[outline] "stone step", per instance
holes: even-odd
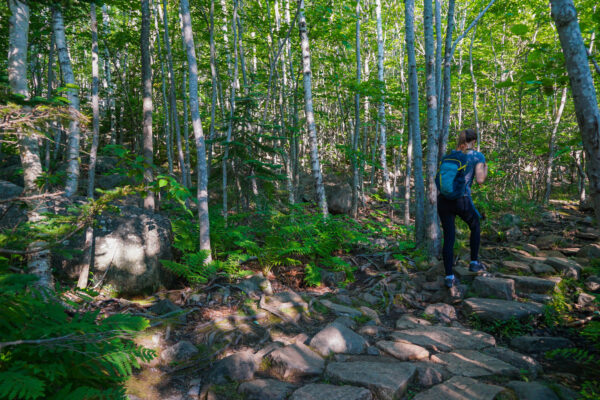
[[[554,392],[554,391],[547,386],[539,382],[532,382],[514,381],[510,381],[506,386],[512,389],[516,394],[519,399],[526,400],[559,400],[559,398]]]
[[[562,275],[576,279],[580,279],[582,271],[582,267],[575,261],[560,257],[547,257],[544,263],[553,267],[558,271],[560,271]]]
[[[517,350],[529,353],[543,353],[552,350],[562,348],[569,348],[574,346],[573,342],[566,338],[551,336],[521,336],[511,339],[511,347],[516,348]]]
[[[321,304],[322,304],[326,307],[331,310],[336,314],[341,316],[360,317],[362,314],[362,312],[358,310],[351,307],[346,306],[331,302],[331,301],[324,299],[325,300],[320,300]]]
[[[380,341],[376,343],[377,347],[383,351],[393,356],[401,361],[408,361],[425,359],[429,358],[429,351],[422,347],[408,342],[392,341]]]
[[[323,356],[329,356],[329,354],[334,353],[361,354],[366,349],[367,343],[364,338],[342,324],[334,322],[328,325],[322,330],[314,336],[310,342],[310,346]]]
[[[514,280],[502,278],[478,276],[480,277],[475,278],[473,282],[472,288],[477,295],[484,297],[492,297],[507,300],[513,300],[516,296]]]
[[[479,350],[491,346],[495,346],[496,342],[495,338],[489,334],[469,329],[439,326],[426,327],[393,332],[390,336],[394,340],[406,341],[425,348],[431,351],[442,352],[446,352],[459,349],[470,349]]]
[[[553,278],[542,278],[530,276],[506,275],[499,275],[504,278],[512,280],[515,282],[515,287],[518,293],[527,293],[548,294],[553,293],[556,287],[561,280],[562,279],[557,277]]]
[[[520,370],[526,370],[530,376],[534,378],[542,373],[542,367],[534,358],[514,351],[505,347],[499,346],[489,347],[482,350],[485,353],[512,365]]]
[[[467,377],[456,376],[441,384],[439,384],[427,390],[416,395],[412,400],[494,400],[502,392],[507,389],[496,385],[489,385]]]
[[[408,385],[412,380],[416,373],[416,367],[411,363],[405,363],[399,362],[393,363],[385,362],[381,363],[375,362],[350,362],[344,363],[338,362],[334,362],[327,365],[325,377],[336,383],[342,383],[366,387],[372,391],[376,399],[385,400],[399,399],[403,397]]]
[[[519,320],[527,319],[530,316],[540,315],[544,312],[541,305],[496,299],[474,298],[469,298],[464,301],[464,311],[469,314],[473,314],[481,319],[489,321],[500,320],[508,320],[514,317]]]
[[[295,391],[290,398],[290,400],[319,400],[323,399],[332,400],[372,400],[373,398],[371,393],[368,389],[352,386],[339,386],[327,384],[309,384]]]
[[[245,382],[240,385],[238,389],[238,393],[245,395],[247,400],[285,400],[296,388],[296,386],[286,382],[283,382],[272,379],[256,379],[256,380]]]
[[[503,361],[489,355],[473,350],[458,350],[450,353],[441,353],[431,357],[431,361],[444,365],[451,374],[475,378],[480,377],[495,375],[515,377],[519,377],[519,369]]]
[[[301,343],[296,343],[276,350],[268,356],[271,363],[271,370],[276,376],[282,379],[287,380],[298,377],[316,375],[320,375],[324,369],[325,363],[322,357],[313,351],[307,346]]]
[[[531,269],[527,263],[519,261],[502,261],[502,265],[506,268],[513,271],[524,273],[531,273]]]

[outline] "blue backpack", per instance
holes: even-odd
[[[435,180],[438,192],[447,199],[451,200],[455,200],[463,196],[466,190],[466,179],[465,174],[468,161],[467,155],[460,151],[455,150],[448,154],[442,157]]]

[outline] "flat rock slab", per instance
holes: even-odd
[[[331,301],[324,299],[325,300],[320,300],[321,304],[322,304],[329,309],[335,313],[335,314],[343,316],[358,317],[362,315],[362,312],[358,310],[351,307],[346,306],[331,302]]]
[[[444,303],[438,303],[436,304],[431,304],[424,309],[424,314],[435,317],[438,320],[445,323],[449,323],[457,319],[456,311],[454,307],[448,304]]]
[[[555,394],[553,390],[539,382],[532,382],[514,381],[510,381],[506,386],[514,390],[519,400],[559,400],[559,397]]]
[[[326,384],[309,384],[295,391],[290,398],[290,400],[321,400],[325,399],[330,400],[372,400],[372,394],[368,389],[351,386],[338,386]]]
[[[396,328],[401,330],[404,329],[411,329],[418,328],[422,326],[430,326],[432,325],[430,321],[424,319],[418,318],[412,315],[405,314],[401,318],[397,320],[396,324]]]
[[[343,363],[339,362],[329,363],[326,369],[325,376],[334,382],[343,383],[367,387],[374,393],[374,398],[380,400],[391,400],[401,398],[404,394],[408,385],[412,380],[416,372],[416,367],[410,363],[405,363],[351,362]],[[320,397],[323,399],[327,397]]]
[[[531,268],[526,263],[517,261],[503,261],[502,264],[505,268],[515,271],[524,272],[522,273],[527,273],[531,272]]]
[[[380,341],[376,343],[377,347],[387,353],[393,356],[401,361],[408,361],[425,359],[429,358],[429,351],[422,347],[414,344],[402,341]]]
[[[489,347],[481,351],[485,353],[514,366],[520,370],[524,370],[528,371],[528,375],[534,378],[542,373],[542,367],[536,360],[529,356],[514,351],[505,347],[498,346],[494,347]]]
[[[331,353],[336,353],[359,354],[363,352],[367,346],[367,342],[364,338],[345,326],[338,323],[331,323],[313,337],[310,342],[310,346],[323,356],[327,356]]]
[[[485,297],[492,297],[507,300],[512,300],[516,297],[515,290],[515,284],[514,280],[510,279],[480,276],[474,279],[472,287],[475,292],[480,296]]]
[[[315,375],[320,375],[324,368],[324,361],[322,357],[303,344],[298,342],[293,344],[276,350],[269,354],[269,358],[271,362],[273,372],[279,377],[285,380],[296,377]]]
[[[295,322],[299,321],[302,314],[308,312],[308,304],[304,301],[300,295],[290,290],[276,293],[271,296],[265,296],[265,304],[271,307],[273,307],[291,317]]]
[[[494,400],[498,394],[505,390],[503,387],[482,383],[472,378],[456,376],[441,384],[437,385],[426,391],[419,393],[412,400]]]
[[[437,384],[441,383],[447,379],[451,376],[450,374],[444,366],[430,362],[415,362],[414,365],[416,366],[417,370],[416,382],[423,387],[430,387]]]
[[[580,279],[582,271],[582,267],[575,261],[560,257],[548,257],[544,262],[544,263],[553,267],[558,271],[560,271],[564,276],[569,277],[576,279]]]
[[[432,326],[408,330],[392,332],[391,337],[396,340],[404,341],[424,347],[429,350],[439,352],[441,351],[446,352],[459,349],[470,349],[479,350],[491,346],[495,346],[496,342],[495,338],[487,333],[461,328],[437,326]]]
[[[575,345],[568,339],[561,337],[556,337],[548,336],[544,337],[536,336],[520,336],[512,339],[510,343],[512,347],[517,349],[517,350],[529,353],[539,353],[561,348],[569,348]]]
[[[556,270],[551,266],[541,262],[534,262],[531,267],[536,274],[541,275],[552,275],[556,273]]]
[[[245,395],[247,400],[285,400],[293,391],[297,387],[289,383],[271,379],[258,379],[251,381],[242,383],[238,388],[238,392]]]
[[[461,266],[457,266],[453,268],[454,273],[458,276],[461,281],[466,282],[472,282],[479,274],[480,273],[470,271],[468,268]]]
[[[503,275],[503,277],[514,280],[516,289],[520,293],[529,293],[548,294],[553,292],[558,284],[561,280],[561,278],[550,278],[546,279],[537,277],[529,276]]]
[[[244,381],[253,380],[254,374],[258,369],[259,364],[256,356],[250,351],[244,351],[233,354],[218,361],[213,368],[209,377],[211,382],[218,384],[222,384],[226,383],[228,379],[235,381]]]
[[[442,364],[454,375],[460,375],[473,378],[493,375],[508,376],[515,377],[519,376],[519,369],[505,362],[486,354],[472,350],[459,350],[449,353],[442,353],[431,357],[433,362],[437,362]]]
[[[481,319],[490,321],[499,320],[508,320],[514,317],[519,320],[523,320],[533,315],[541,315],[543,311],[542,306],[534,304],[495,299],[474,298],[470,298],[464,301],[464,310],[469,314],[474,314]]]
[[[183,340],[176,344],[165,349],[161,354],[161,358],[167,363],[177,362],[181,362],[186,361],[198,354],[199,350],[191,342]]]

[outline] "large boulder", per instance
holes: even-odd
[[[93,273],[96,280],[102,279],[104,285],[110,285],[118,293],[124,295],[137,295],[150,293],[155,291],[162,286],[168,286],[172,280],[172,276],[161,264],[160,260],[171,258],[172,229],[169,219],[165,216],[132,206],[123,206],[119,214],[105,213],[98,217],[98,225],[95,231],[95,251]],[[82,254],[69,259],[57,255],[53,260],[53,266],[63,274],[74,278],[78,273],[83,258]],[[84,239],[83,232],[69,243],[64,243],[68,247],[82,250]]]

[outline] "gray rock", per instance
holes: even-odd
[[[409,342],[424,347],[429,350],[438,352],[443,351],[445,352],[457,349],[470,349],[479,350],[496,344],[495,338],[489,334],[473,330],[450,327],[436,326],[432,326],[393,332],[390,336],[395,340],[400,340]]]
[[[480,377],[494,375],[508,376],[515,377],[519,376],[519,369],[503,361],[478,351],[470,350],[457,350],[450,353],[441,353],[431,357],[431,361],[443,364],[449,372],[455,375],[460,375],[468,377]]]
[[[345,316],[341,316],[336,318],[333,322],[345,326],[350,329],[354,330],[355,329],[357,324],[355,320],[351,318]]]
[[[474,379],[464,377],[456,376],[441,384],[437,385],[424,392],[417,394],[412,400],[494,400],[499,393],[505,391],[504,387],[482,383]]]
[[[502,261],[502,265],[506,268],[515,271],[525,273],[530,273],[531,271],[530,267],[525,263],[524,262],[516,261]]]
[[[585,284],[585,285],[587,289],[593,292],[599,292],[600,290],[600,276],[591,276],[586,279]]]
[[[511,241],[515,241],[523,237],[523,233],[522,232],[518,227],[514,226],[513,226],[505,232],[506,240]]]
[[[481,351],[507,363],[512,365],[520,370],[526,370],[532,378],[536,378],[542,371],[542,367],[536,360],[531,357],[500,346],[489,347]]]
[[[110,285],[118,294],[131,296],[147,294],[156,292],[161,286],[169,286],[174,277],[159,261],[171,259],[172,230],[169,218],[157,213],[152,213],[141,208],[130,206],[122,206],[120,214],[104,213],[98,218],[98,226],[95,230],[95,253],[93,274],[98,277],[104,277],[104,285]],[[53,254],[52,261],[53,266],[60,274],[73,277],[78,276],[79,267],[83,261],[83,255],[79,255],[70,259]],[[70,246],[77,249],[82,249],[84,245],[84,232],[73,237]]]
[[[469,271],[469,269],[463,266],[457,266],[453,268],[453,271],[457,277],[462,281],[460,282],[471,282],[479,275],[477,272],[473,272]]]
[[[576,279],[580,279],[582,271],[582,267],[574,261],[565,258],[559,257],[548,257],[545,261],[545,263],[555,268],[556,270],[561,272],[564,276],[569,277]]]
[[[561,280],[560,278],[551,278],[547,279],[543,278],[529,276],[507,275],[503,275],[505,278],[514,280],[517,292],[522,293],[533,293],[548,294],[553,293],[557,285]]]
[[[573,347],[573,343],[568,339],[561,337],[552,337],[548,336],[544,337],[534,336],[520,336],[512,339],[510,345],[520,351],[528,353],[540,353],[560,348],[566,348]]]
[[[296,343],[276,350],[268,356],[271,362],[272,370],[276,376],[282,379],[287,380],[291,378],[321,374],[324,368],[324,362],[323,358],[302,343]]]
[[[430,326],[432,325],[430,321],[413,316],[413,315],[406,314],[396,321],[396,328],[401,330],[404,329],[411,329],[418,328],[422,326]]]
[[[560,246],[564,241],[564,238],[561,236],[550,234],[551,235],[546,235],[538,237],[535,244],[536,244],[540,249],[545,250],[551,249],[556,246]]]
[[[543,311],[542,306],[529,303],[523,303],[512,301],[494,299],[470,298],[464,301],[464,309],[466,313],[473,314],[482,319],[490,321],[497,320],[508,320],[514,318],[521,320],[525,319],[533,315],[541,315]]]
[[[381,321],[377,312],[374,310],[368,307],[364,306],[360,306],[359,309],[363,315],[369,318],[375,323],[379,325],[381,324]]]
[[[286,290],[288,291],[279,292],[269,296],[265,296],[265,303],[270,307],[272,307],[287,315],[296,322],[298,322],[303,314],[308,312],[308,304],[304,301],[300,295],[291,290]]]
[[[585,307],[591,305],[593,305],[596,300],[596,296],[585,293],[580,293],[578,297],[577,304],[580,306]]]
[[[335,297],[338,301],[347,305],[352,305],[352,300],[349,295],[343,294],[339,294]]]
[[[511,227],[520,226],[522,223],[522,218],[518,216],[513,214],[507,213],[501,217],[501,224],[505,227]]]
[[[474,279],[472,287],[476,294],[485,297],[492,297],[507,300],[511,300],[515,298],[515,283],[512,279],[497,278],[480,276]]]
[[[238,388],[238,392],[245,395],[247,400],[285,400],[292,392],[297,387],[289,383],[271,379],[257,379],[252,381],[242,383]]]
[[[549,265],[545,264],[541,262],[534,262],[531,267],[534,272],[539,275],[552,275],[556,273],[555,269]]]
[[[360,328],[358,332],[360,335],[373,336],[373,337],[378,336],[381,334],[381,329],[379,326],[373,325],[365,325]]]
[[[169,347],[162,351],[161,357],[166,363],[181,362],[186,361],[198,354],[199,350],[193,344],[188,341],[183,340],[174,345]]]
[[[542,304],[546,304],[550,303],[553,299],[554,298],[550,295],[544,294],[543,294],[532,293],[528,294],[523,295],[534,302]]]
[[[350,307],[334,303],[328,300],[324,299],[325,300],[320,300],[321,304],[328,308],[338,315],[347,316],[353,317],[362,315],[361,311]]]
[[[366,302],[370,304],[371,305],[373,305],[379,302],[380,298],[379,298],[368,293],[363,293],[360,297]]]
[[[334,382],[339,383],[345,383],[367,387],[375,394],[375,398],[382,400],[400,399],[404,394],[408,385],[412,380],[416,372],[416,367],[410,363],[349,362],[347,363],[334,362],[329,364],[326,369],[325,376]]]
[[[432,316],[444,323],[449,323],[457,319],[456,309],[452,306],[444,303],[438,303],[436,304],[432,304],[426,307],[424,311],[425,314]]]
[[[422,347],[411,343],[400,341],[380,341],[376,343],[377,347],[389,354],[393,356],[401,361],[406,361],[419,360],[429,358],[429,351]]]
[[[326,188],[325,193],[326,193],[328,209],[334,214],[347,214],[351,211],[352,203],[352,191],[351,187],[348,183],[328,184],[326,181]]]
[[[253,379],[256,371],[258,370],[259,362],[252,352],[248,351],[243,351],[231,355],[222,359],[215,364],[209,376],[209,380],[213,383],[218,384],[222,384],[227,383],[228,380],[237,381],[248,381]]]
[[[325,399],[330,400],[372,400],[372,394],[368,389],[351,386],[338,386],[326,384],[309,384],[295,391],[290,398],[290,400],[321,400]]]
[[[519,400],[559,400],[559,397],[548,387],[539,382],[530,382],[516,381],[512,381],[505,385],[514,390]]]
[[[249,295],[256,294],[260,294],[260,292],[264,292],[267,295],[272,295],[273,293],[272,287],[270,281],[264,277],[262,273],[259,273],[243,280],[238,284],[236,286],[245,293]]]
[[[331,353],[336,353],[359,354],[363,352],[367,346],[367,342],[364,338],[345,326],[335,323],[331,323],[313,337],[310,342],[310,346],[323,356],[327,356]]]
[[[594,243],[593,244],[589,244],[581,248],[577,254],[578,257],[587,258],[591,260],[592,259],[596,259],[600,258],[600,244]]]
[[[430,387],[437,384],[442,383],[446,379],[450,377],[450,373],[442,365],[429,362],[415,362],[414,364],[417,369],[417,374],[416,381],[420,386],[425,387]]]
[[[534,255],[538,253],[541,250],[535,245],[530,243],[526,243],[522,245],[523,250]]]
[[[174,312],[183,310],[178,306],[169,300],[168,299],[164,299],[159,301],[147,309],[152,312],[158,315],[163,315]]]

